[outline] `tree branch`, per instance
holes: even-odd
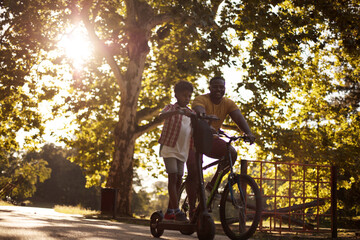
[[[149,29],[153,29],[155,27],[159,25],[161,25],[166,22],[174,22],[176,18],[173,16],[169,14],[158,14],[160,15],[156,15],[147,25],[148,30]]]
[[[135,131],[134,136],[136,138],[140,137],[141,135],[149,131],[154,129],[158,126],[162,124],[162,120],[160,120],[157,116],[153,121],[147,124],[142,126],[138,126]]]
[[[124,91],[125,87],[124,78],[113,56],[110,52],[106,45],[102,42],[96,34],[94,25],[91,23],[88,17],[89,15],[89,10],[91,5],[91,1],[87,1],[84,5],[80,14],[80,16],[84,24],[90,38],[94,44],[95,45],[95,49],[99,54],[103,56],[111,68],[120,87],[120,91]]]
[[[148,29],[151,29],[166,22],[167,23],[174,22],[180,22],[180,21],[186,24],[190,25],[195,23],[197,25],[202,24],[187,15],[183,14],[175,14],[177,15],[172,14],[173,11],[170,10],[169,13],[156,15],[151,22],[150,20],[147,25]],[[211,10],[213,13],[213,19],[212,26],[217,29],[219,27],[218,26],[215,21],[217,11],[218,11],[220,4],[225,0],[215,0],[211,1]],[[177,12],[180,10],[176,7],[176,10],[174,7],[174,12]]]
[[[141,110],[137,112],[136,121],[138,123],[142,121],[143,120],[149,120],[154,117],[158,115],[160,111],[160,107],[156,106],[158,107],[148,108],[141,109]]]
[[[126,9],[127,13],[126,16],[127,14],[127,20],[131,22],[135,22],[136,21],[135,18],[136,17],[135,10],[135,4],[134,0],[125,0]],[[131,20],[130,18],[131,16]]]
[[[224,0],[213,0],[211,1],[212,7],[212,12],[217,13],[218,9],[220,5],[223,1]],[[214,19],[216,15],[217,14],[214,14]]]

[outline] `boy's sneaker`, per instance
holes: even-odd
[[[166,212],[164,216],[164,219],[167,220],[174,220],[175,218],[175,213],[171,212],[173,213],[170,213]]]
[[[187,218],[185,213],[181,211],[180,211],[176,213],[175,216],[175,221],[189,221]]]

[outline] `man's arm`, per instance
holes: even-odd
[[[237,109],[229,114],[231,118],[244,133],[250,138],[250,142],[252,143],[255,141],[255,137],[252,133],[247,123],[247,122],[239,109]]]

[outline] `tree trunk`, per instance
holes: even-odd
[[[131,138],[131,136],[127,137],[128,139],[124,138],[124,136],[120,134],[116,134],[115,138],[116,146],[113,157],[113,163],[109,173],[109,177],[107,182],[107,186],[113,188],[118,189],[117,203],[117,207],[116,211],[118,215],[123,216],[131,216],[131,198],[133,175],[133,162],[134,142]]]
[[[116,127],[114,136],[115,140],[115,147],[113,157],[113,161],[109,173],[106,186],[118,189],[117,204],[117,213],[121,216],[131,216],[131,200],[133,176],[133,158],[135,141],[137,136],[136,132],[137,128],[137,109],[138,99],[141,88],[141,83],[146,57],[149,51],[149,48],[147,44],[149,33],[148,31],[142,31],[138,29],[133,29],[134,32],[130,33],[130,39],[128,47],[129,61],[126,73],[122,81],[124,87],[121,92],[121,99],[119,115],[119,121]]]
[[[140,79],[130,78],[133,80],[128,81],[126,94],[122,94],[121,105],[119,113],[119,121],[115,129],[114,135],[115,141],[115,147],[113,157],[113,161],[109,173],[107,183],[107,187],[115,188],[118,189],[117,204],[117,213],[121,216],[131,216],[131,199],[133,175],[133,160],[134,148],[136,137],[135,133],[137,124],[136,116],[137,110],[137,101],[140,90],[141,83]]]
[[[118,189],[117,204],[117,213],[121,216],[131,216],[131,196],[132,190],[133,168],[133,158],[134,148],[136,137],[135,139],[137,101],[131,101],[135,99],[128,99],[127,101],[122,100],[127,103],[122,103],[119,113],[119,121],[115,129],[114,137],[115,139],[115,147],[113,155],[113,161],[109,173],[107,183],[107,187]],[[134,84],[133,87],[141,84]],[[137,100],[136,94],[132,98],[136,97]],[[137,90],[131,89],[135,92]]]

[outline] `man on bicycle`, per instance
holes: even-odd
[[[256,140],[250,129],[245,119],[241,113],[238,107],[231,99],[224,97],[225,91],[225,79],[221,77],[215,77],[210,80],[209,89],[210,93],[198,96],[193,100],[192,109],[199,113],[204,113],[208,115],[216,115],[220,120],[210,122],[210,125],[213,129],[215,134],[219,130],[222,125],[225,118],[229,115],[236,124],[249,138],[251,144]],[[190,207],[190,214],[191,216],[195,208],[196,194],[200,183],[197,175],[195,158],[192,153],[187,162],[188,175],[186,183],[190,183],[186,186]],[[211,153],[206,156],[211,158],[220,159],[226,156],[227,149],[226,148],[226,142],[218,137],[214,137]],[[207,190],[211,191],[220,169],[226,166],[219,166],[212,180],[206,187]],[[231,146],[230,150],[233,161],[236,161],[237,155],[236,150]]]

